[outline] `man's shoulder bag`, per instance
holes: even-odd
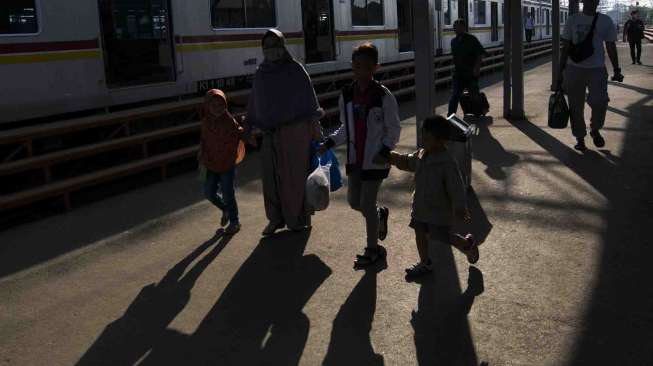
[[[596,23],[600,13],[596,13],[593,20],[590,30],[586,36],[584,40],[583,40],[577,44],[573,44],[573,42],[571,42],[568,54],[572,61],[576,63],[579,63],[591,57],[594,52],[593,39],[594,32]]]

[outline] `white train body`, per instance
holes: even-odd
[[[365,41],[372,41],[379,49],[382,64],[411,59],[409,25],[403,24],[400,18],[409,5],[407,0],[248,0],[264,11],[238,7],[242,0],[21,0],[0,5],[0,15],[10,19],[0,19],[0,123],[12,122],[192,94],[211,86],[230,88],[254,73],[262,58],[259,40],[267,28],[276,27],[287,35],[288,48],[294,56],[305,62],[311,75],[349,68],[352,47]],[[503,37],[502,1],[469,1],[469,29],[486,46],[501,45]],[[458,1],[443,0],[444,11],[436,10],[436,46],[447,53],[452,36],[451,21],[461,16]],[[546,12],[550,13],[550,3],[525,1],[523,5],[537,14],[535,40],[551,37],[551,27],[546,26]],[[353,3],[365,5],[365,14],[353,20]],[[248,22],[265,23],[265,12],[271,14],[265,26],[248,26]],[[233,12],[210,9],[216,4]],[[383,6],[381,19],[375,7]],[[371,24],[361,26],[361,18]],[[232,21],[228,28],[219,26]]]

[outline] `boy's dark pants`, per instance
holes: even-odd
[[[641,61],[641,54],[642,50],[641,39],[638,40],[630,41],[629,40],[630,52],[631,58],[633,63]]]
[[[225,212],[230,222],[234,224],[239,223],[239,217],[237,204],[235,196],[235,189],[234,185],[235,175],[235,167],[229,171],[222,173],[217,173],[207,169],[207,177],[204,186],[204,193],[207,200],[208,200],[221,210]],[[221,191],[221,195],[217,194]]]
[[[361,213],[364,217],[366,222],[367,240],[367,248],[373,248],[378,245],[379,229],[380,222],[377,203],[377,197],[382,180],[362,180],[359,168],[353,168],[348,176],[348,202],[351,208]]]

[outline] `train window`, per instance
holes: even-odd
[[[444,0],[443,3],[444,17],[444,21],[445,25],[451,25],[452,23],[452,0]]]
[[[475,0],[474,3],[475,12],[474,13],[474,18],[475,24],[481,25],[486,23],[486,2],[481,0]]]
[[[2,0],[0,3],[0,35],[25,34],[31,34],[38,33],[38,20],[37,15],[36,0]]]
[[[263,28],[276,26],[276,21],[275,0],[211,0],[211,8],[212,26],[215,28]]]
[[[352,24],[355,26],[361,26],[384,25],[384,9],[383,0],[352,0]]]

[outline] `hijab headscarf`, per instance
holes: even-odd
[[[252,90],[249,98],[247,119],[250,126],[259,128],[263,130],[271,130],[283,125],[288,125],[301,122],[316,121],[324,115],[324,111],[320,106],[309,76],[303,66],[290,55],[285,46],[285,38],[281,32],[275,29],[271,29],[263,36],[262,43],[269,37],[274,37],[280,40],[286,55],[277,61],[265,60],[257,69]]]

